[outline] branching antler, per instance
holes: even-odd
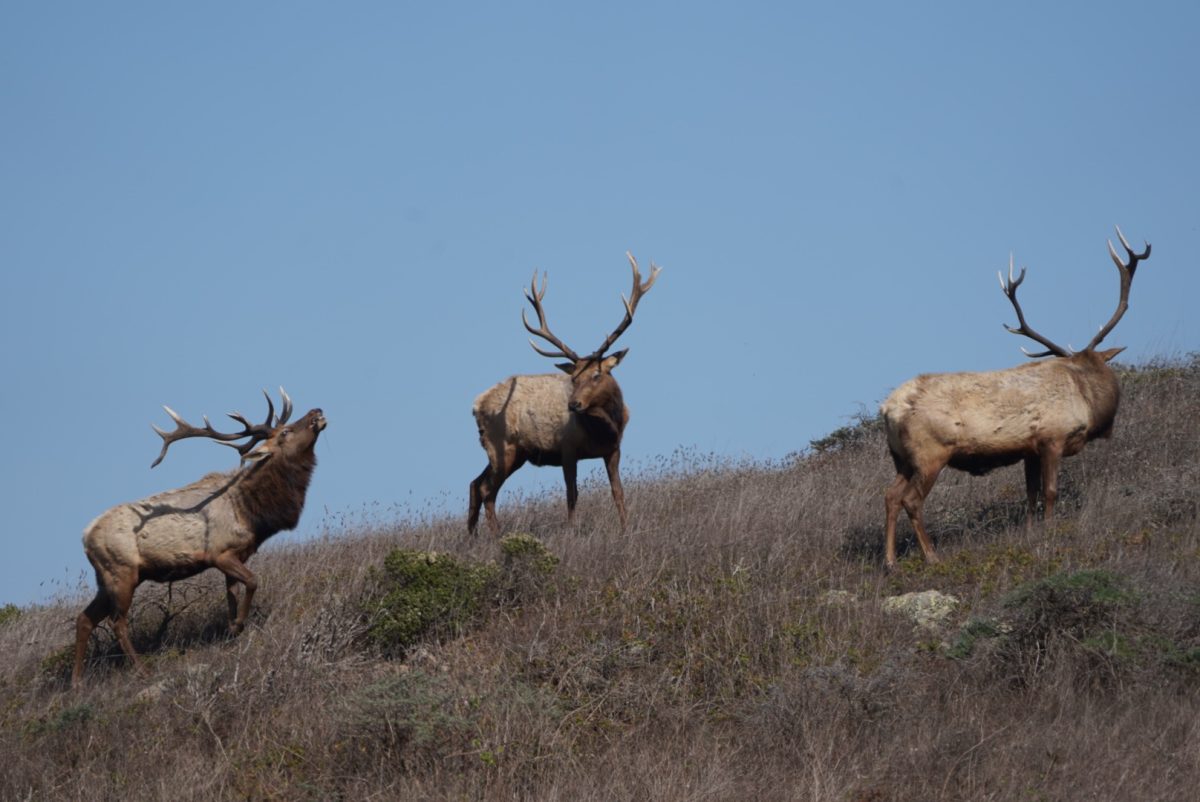
[[[1119,257],[1110,240],[1107,241],[1109,253],[1120,273],[1120,294],[1118,306],[1112,317],[1098,332],[1088,345],[1085,350],[1090,351],[1094,349],[1115,326],[1123,316],[1128,307],[1128,300],[1132,281],[1137,267],[1140,261],[1149,257],[1151,250],[1151,245],[1144,241],[1145,247],[1142,253],[1135,253],[1127,242],[1118,226],[1115,231],[1130,261],[1126,265]]]
[[[534,350],[541,355],[552,358],[564,357],[574,362],[579,362],[579,356],[550,331],[546,319],[544,309],[541,302],[546,291],[547,281],[546,275],[543,274],[541,289],[538,290],[536,269],[529,289],[524,291],[527,299],[533,306],[537,314],[540,328],[534,329],[528,321],[524,310],[522,310],[522,320],[526,329],[532,334],[544,339],[560,350],[553,352],[543,350],[536,345],[532,339],[529,341]]]
[[[1054,343],[1028,326],[1016,297],[1017,289],[1024,280],[1026,272],[1024,266],[1017,277],[1013,277],[1013,259],[1010,253],[1010,263],[1007,283],[1002,273],[998,271],[1002,290],[1014,307],[1020,327],[1014,328],[1004,324],[1005,328],[1011,333],[1026,336],[1045,346],[1048,350],[1036,353],[1032,353],[1021,347],[1022,352],[1033,359],[1052,355],[1062,357],[1070,356],[1071,352]]]
[[[661,268],[651,263],[651,274],[643,285],[637,262],[631,253],[627,252],[627,257],[631,265],[633,277],[633,283],[630,298],[626,299],[624,295],[621,296],[626,312],[622,321],[598,349],[589,355],[588,359],[598,359],[611,347],[632,322],[635,310],[642,296],[652,287],[656,280]]]
[[[268,404],[268,416],[262,424],[252,424],[239,412],[228,413],[228,416],[243,426],[243,431],[235,433],[223,433],[214,429],[206,416],[202,418],[204,422],[204,427],[196,427],[188,423],[169,407],[164,405],[164,409],[177,425],[174,431],[168,433],[155,425],[151,426],[164,441],[160,454],[150,467],[156,467],[164,458],[170,445],[177,441],[193,437],[205,437],[235,449],[244,458],[259,443],[269,438],[278,427],[286,423],[292,412],[292,402],[284,389],[280,387],[283,406],[280,416],[276,419],[274,405],[267,391],[262,390]],[[243,443],[234,442],[244,438],[251,438]]]

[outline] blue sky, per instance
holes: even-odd
[[[467,484],[485,464],[469,409],[476,394],[508,375],[552,370],[528,345],[520,322],[521,290],[535,268],[550,273],[546,305],[553,329],[577,350],[592,350],[619,321],[630,281],[624,251],[665,268],[620,343],[631,351],[617,372],[633,415],[623,448],[629,468],[681,447],[739,457],[776,458],[803,447],[918,372],[1004,368],[1025,359],[1000,323],[1015,321],[994,277],[1012,251],[1029,269],[1021,300],[1032,325],[1052,339],[1082,347],[1116,307],[1117,276],[1103,245],[1118,223],[1133,243],[1151,240],[1155,254],[1137,274],[1129,313],[1105,343],[1128,346],[1130,361],[1199,349],[1200,227],[1200,12],[1194,4],[552,3],[3,4],[0,11],[0,410],[8,425],[0,465],[6,559],[0,563],[0,604],[39,601],[92,580],[79,540],[83,527],[106,508],[234,466],[231,451],[203,442],[181,444],[152,472],[166,403],[188,418],[264,412],[259,388],[286,386],[300,412],[320,405],[329,418],[304,519],[293,538],[311,536],[346,519],[440,510],[465,515]],[[560,488],[558,470],[524,468],[508,488]],[[604,476],[596,461],[581,476]]]

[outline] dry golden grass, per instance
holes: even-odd
[[[628,485],[631,532],[619,536],[606,487],[592,486],[581,496],[579,528],[566,532],[558,494],[502,507],[505,526],[540,537],[561,562],[538,592],[495,605],[466,632],[386,659],[367,634],[384,558],[393,547],[436,549],[464,560],[499,560],[494,540],[466,537],[461,519],[349,527],[319,541],[270,549],[253,560],[262,582],[249,627],[238,640],[224,637],[223,583],[218,575],[138,591],[134,638],[152,667],[146,679],[126,669],[106,630],[96,636],[84,691],[67,689],[68,651],[82,597],[0,615],[0,799],[630,799],[929,800],[1192,799],[1200,781],[1200,359],[1190,358],[1127,371],[1116,434],[1065,463],[1059,520],[1046,531],[1023,532],[1023,481],[1019,466],[980,479],[947,472],[925,510],[945,563],[926,567],[910,542],[895,575],[881,571],[883,491],[892,474],[882,437],[869,421],[833,434],[817,451],[783,465],[737,464],[682,453],[645,467]],[[963,600],[943,630],[922,630],[880,608],[884,597],[928,588]]]

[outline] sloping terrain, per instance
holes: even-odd
[[[627,481],[631,530],[620,536],[606,487],[591,486],[581,495],[579,528],[567,532],[559,494],[502,505],[505,528],[534,535],[550,552],[523,563],[488,537],[467,538],[462,519],[347,526],[316,542],[287,546],[287,535],[250,563],[262,580],[249,627],[237,640],[224,636],[223,582],[215,572],[171,587],[143,586],[134,605],[134,640],[151,665],[147,678],[126,668],[107,631],[97,630],[84,690],[67,689],[73,621],[86,598],[0,613],[0,799],[809,799],[858,801],[986,799],[1192,799],[1200,780],[1200,357],[1123,370],[1123,401],[1114,436],[1065,462],[1057,522],[1025,532],[1023,478],[1019,465],[978,479],[947,471],[925,509],[944,563],[927,567],[910,539],[894,574],[882,571],[883,490],[893,473],[876,419],[840,429],[786,464],[734,464],[681,452]],[[946,619],[923,626],[884,608],[884,599],[927,589],[958,598]]]

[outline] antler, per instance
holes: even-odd
[[[601,357],[615,342],[632,322],[635,310],[642,296],[652,287],[656,280],[661,268],[651,263],[651,273],[647,281],[643,285],[637,261],[629,251],[627,257],[632,267],[633,283],[630,299],[626,299],[624,295],[621,296],[626,312],[623,320],[598,349],[588,356],[589,360]]]
[[[1102,327],[1084,350],[1088,351],[1093,350],[1115,326],[1127,310],[1129,293],[1136,268],[1141,260],[1148,258],[1151,252],[1151,245],[1144,240],[1145,250],[1139,254],[1134,252],[1117,225],[1116,232],[1121,243],[1128,256],[1129,263],[1125,265],[1119,257],[1110,240],[1107,241],[1109,253],[1120,273],[1120,293],[1119,302],[1116,310],[1106,325]]]
[[[537,277],[535,269],[531,283],[530,288],[524,291],[526,297],[533,306],[537,314],[540,328],[534,329],[527,320],[525,311],[522,309],[522,320],[525,327],[530,333],[544,339],[559,349],[556,353],[539,349],[532,339],[529,341],[532,348],[541,355],[552,358],[564,357],[576,363],[580,359],[578,355],[549,330],[544,310],[541,302],[546,290],[547,282],[547,276],[543,274],[541,289],[537,288]]]
[[[270,437],[278,427],[286,423],[292,413],[292,402],[284,389],[280,387],[283,406],[280,416],[276,419],[274,406],[270,396],[264,388],[263,392],[268,404],[268,416],[262,424],[252,424],[239,412],[228,413],[229,417],[243,425],[243,431],[235,433],[223,433],[214,429],[206,416],[203,415],[204,427],[196,427],[189,424],[168,406],[162,407],[176,423],[175,431],[167,432],[154,425],[151,426],[164,441],[160,454],[150,467],[156,467],[164,458],[170,445],[178,440],[202,436],[234,448],[244,459],[253,447]],[[233,442],[247,437],[251,439],[243,443]]]
[[[1022,268],[1019,275],[1014,280],[1013,273],[1013,259],[1010,253],[1009,275],[1006,283],[1002,273],[998,271],[1002,290],[1009,299],[1015,309],[1020,327],[1014,328],[1004,324],[1005,329],[1012,333],[1026,336],[1040,343],[1048,349],[1044,352],[1032,353],[1021,347],[1022,352],[1033,359],[1051,355],[1062,357],[1070,356],[1071,352],[1052,342],[1029,327],[1024,317],[1023,312],[1016,298],[1017,289],[1025,278],[1026,270]]]

